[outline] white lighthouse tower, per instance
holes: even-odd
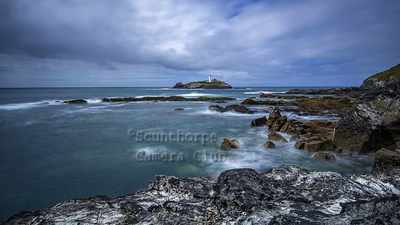
[[[211,75],[209,75],[208,80],[209,83],[211,83]]]

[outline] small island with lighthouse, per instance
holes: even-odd
[[[176,85],[172,88],[187,89],[231,89],[232,87],[231,85],[223,81],[215,79],[215,77],[213,80],[211,75],[210,74],[208,80],[201,81],[197,81],[186,83],[179,82],[175,84]]]

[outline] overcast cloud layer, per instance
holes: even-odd
[[[237,0],[229,1],[203,0],[199,1],[183,0],[83,0],[1,0],[0,5],[0,87],[81,86],[169,86],[178,81],[205,79],[211,72],[237,86],[342,86],[359,85],[364,78],[374,73],[400,63],[400,0],[355,0],[293,1],[285,0],[253,1]]]

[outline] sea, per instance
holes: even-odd
[[[238,168],[251,168],[261,171],[266,171],[274,167],[285,165],[295,165],[314,170],[339,172],[343,174],[366,173],[370,171],[373,162],[366,156],[339,156],[336,162],[323,162],[312,159],[310,154],[294,148],[295,141],[288,135],[285,136],[290,142],[277,144],[276,149],[267,150],[262,146],[266,142],[267,132],[265,127],[251,128],[251,120],[268,114],[264,107],[258,107],[256,114],[243,114],[231,112],[221,113],[208,110],[209,102],[152,102],[104,103],[100,100],[105,97],[138,96],[183,96],[189,98],[204,96],[224,96],[236,98],[236,102],[249,97],[255,97],[262,93],[284,93],[290,88],[280,87],[240,87],[227,90],[194,90],[163,88],[158,87],[132,88],[32,88],[0,89],[0,220],[4,220],[10,216],[21,211],[49,207],[61,201],[99,195],[117,196],[145,189],[156,175],[187,176],[216,176],[224,170]],[[234,138],[240,142],[240,148],[232,151],[221,151],[220,146],[223,138]],[[338,119],[333,116],[304,116],[293,113],[285,113],[288,117],[305,120],[324,119]],[[66,104],[62,101],[71,99],[86,99],[89,104]]]

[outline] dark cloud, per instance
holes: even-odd
[[[99,79],[92,83],[110,81],[100,74],[112,74],[112,78],[133,81],[139,79],[146,86],[146,78],[140,74],[147,75],[150,86],[159,78],[159,85],[169,85],[176,81],[202,76],[211,71],[217,72],[221,77],[239,85],[321,85],[327,83],[333,85],[357,85],[365,76],[400,62],[398,22],[400,18],[400,4],[397,0],[377,1],[372,0],[336,1],[331,0],[323,1],[312,0],[294,1],[261,1],[239,0],[230,1],[158,0],[121,0],[117,1],[101,0],[2,0],[0,4],[0,77],[0,81],[7,81],[7,85],[40,85],[42,81],[51,82],[50,76],[63,76],[55,80],[70,85],[88,82],[93,75],[84,75],[98,73]],[[117,81],[109,85],[121,85]]]

